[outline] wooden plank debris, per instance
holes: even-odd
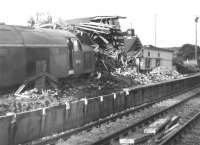
[[[148,140],[152,135],[150,134],[137,134],[129,137],[121,138],[120,138],[119,142],[121,142],[119,143],[123,145],[126,144],[134,144],[132,145],[144,142]]]
[[[162,141],[163,140],[164,140],[171,134],[175,131],[177,130],[180,125],[181,124],[177,123],[175,124],[168,129],[163,132],[160,134],[155,138],[155,142],[158,143]]]
[[[171,118],[170,122],[166,125],[165,130],[168,129],[177,123],[178,123],[178,122],[180,118],[179,116],[175,116],[171,117]]]
[[[157,133],[167,125],[170,121],[170,117],[168,116],[165,118],[161,118],[157,120],[151,124],[149,125],[150,126],[144,129],[144,133],[151,134],[156,134]]]
[[[180,117],[175,115],[176,116],[172,116],[169,122],[165,127],[164,131],[157,135],[156,138],[156,142],[160,142],[164,139],[170,134],[172,134],[170,133],[177,129],[178,126],[180,126],[179,121]]]

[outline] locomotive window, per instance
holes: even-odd
[[[75,53],[77,51],[81,51],[81,47],[80,42],[76,39],[72,39],[74,49]]]

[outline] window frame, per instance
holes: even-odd
[[[148,57],[150,57],[150,51],[148,51]]]
[[[80,39],[72,38],[71,39],[71,40],[73,44],[73,50],[74,52],[78,52],[82,51],[82,46],[80,41],[78,40]],[[75,41],[77,44],[75,46]]]

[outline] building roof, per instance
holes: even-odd
[[[159,51],[157,50],[161,51],[172,52],[173,53],[175,51],[165,48],[161,48],[150,45],[146,45],[148,46],[143,46],[143,50],[144,49],[154,50]]]
[[[60,46],[66,46],[66,38],[69,37],[74,37],[76,36],[71,33],[66,31],[60,30],[42,29],[35,29],[28,27],[20,26],[4,25],[0,25],[0,46],[8,46],[13,45],[18,46],[22,46],[35,47],[33,46],[41,47],[45,46],[43,47],[49,46],[47,47]]]

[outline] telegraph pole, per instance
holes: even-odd
[[[155,38],[154,42],[155,48],[157,44],[156,45],[157,39],[157,14],[155,14],[154,17],[154,40]]]
[[[197,25],[199,17],[196,16],[195,21],[195,59],[198,65],[198,59],[197,52],[198,54],[197,49]]]

